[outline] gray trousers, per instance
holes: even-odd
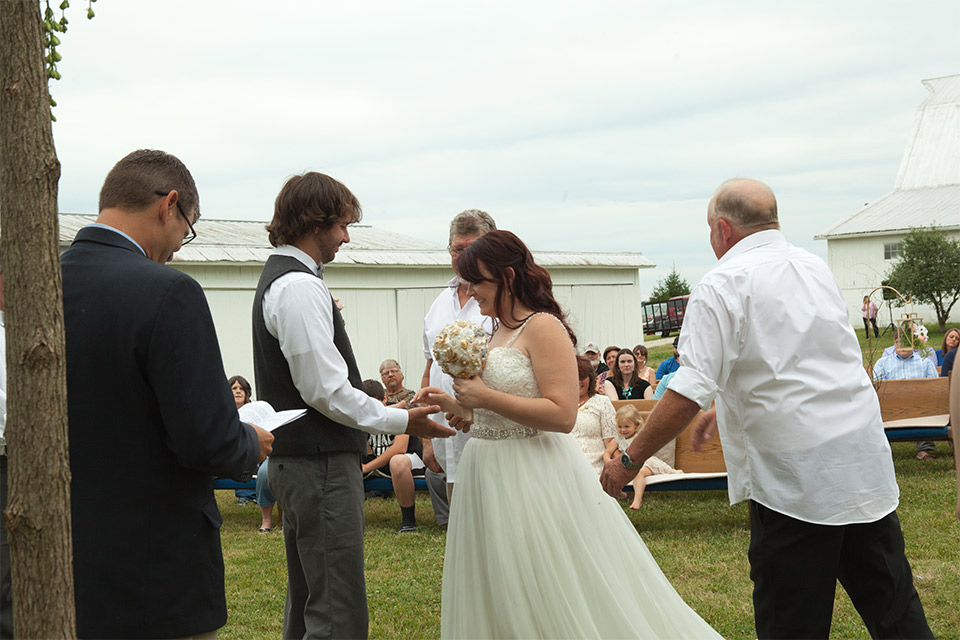
[[[284,614],[283,639],[342,638],[366,638],[368,634],[368,614],[364,573],[363,537],[364,533],[363,486],[359,453],[334,452],[306,457],[271,456],[269,482],[272,491],[283,508],[283,521],[288,575],[287,594]]]
[[[437,525],[442,526],[447,525],[449,518],[449,503],[447,498],[446,473],[436,473],[426,468],[425,477]]]

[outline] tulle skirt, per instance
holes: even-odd
[[[719,635],[687,606],[669,583],[617,501],[603,492],[595,473],[570,435],[544,432],[533,438],[509,440],[470,439],[460,462],[451,509],[443,575],[441,629],[442,638],[715,638]]]

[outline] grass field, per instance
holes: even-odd
[[[646,495],[641,512],[626,511],[661,567],[687,602],[726,638],[754,638],[750,584],[746,554],[749,538],[746,505],[729,506],[725,491],[704,492],[653,492]],[[440,596],[445,532],[436,526],[426,493],[417,496],[418,532],[398,536],[399,512],[395,499],[374,498],[366,500],[366,574],[372,638],[435,638],[439,636]],[[951,456],[946,443],[938,443],[936,460],[925,462],[914,460],[914,443],[896,443],[892,449],[902,496],[899,513],[916,584],[936,637],[953,638],[960,636],[960,546],[960,525],[955,516],[956,488]],[[282,532],[258,534],[259,510],[256,506],[236,506],[232,492],[221,491],[217,494],[224,520],[222,536],[227,575],[228,623],[219,636],[226,640],[280,637],[285,593],[285,565]],[[838,586],[832,638],[868,638],[859,617],[842,589]],[[617,550],[610,550],[611,563],[615,563]],[[828,477],[830,470],[810,470]]]

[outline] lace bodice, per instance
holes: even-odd
[[[541,397],[530,358],[512,345],[532,318],[544,312],[539,312],[528,317],[505,345],[490,349],[481,378],[488,387],[519,397],[536,398]],[[471,431],[474,437],[491,440],[530,438],[539,435],[539,431],[508,419],[492,411],[478,408],[475,412],[475,424]]]
[[[540,391],[535,378],[531,361],[524,353],[510,346],[495,347],[490,350],[481,378],[488,387],[516,396],[532,398],[540,397]],[[471,431],[474,437],[482,439],[511,439],[532,437],[539,434],[538,430],[517,423],[487,409],[475,409],[475,423]]]

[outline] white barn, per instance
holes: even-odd
[[[453,275],[447,247],[365,225],[351,226],[351,242],[340,249],[334,262],[325,267],[324,277],[332,292],[344,305],[343,314],[362,376],[379,380],[378,365],[385,358],[396,358],[404,368],[406,387],[418,388],[425,361],[422,344],[423,315]],[[192,275],[203,287],[213,315],[227,376],[240,374],[253,381],[251,314],[254,293],[263,264],[271,252],[263,222],[231,221],[202,219],[197,227],[198,237],[175,255],[170,265]],[[639,271],[656,265],[639,253],[535,252],[536,261],[551,272],[556,297],[567,311],[582,348],[588,341],[630,347],[643,341]],[[68,247],[79,229],[96,219],[96,215],[60,214],[60,248]]]
[[[960,75],[922,80],[930,94],[919,107],[894,186],[894,190],[829,228],[814,239],[827,239],[829,266],[839,283],[854,327],[861,325],[861,306],[863,297],[884,280],[895,260],[899,257],[900,243],[913,227],[937,226],[953,238],[960,238]],[[931,306],[915,305],[914,309],[928,325],[936,322],[936,314]],[[949,322],[960,322],[960,306],[954,306]],[[890,321],[884,309],[878,319],[882,324]]]

